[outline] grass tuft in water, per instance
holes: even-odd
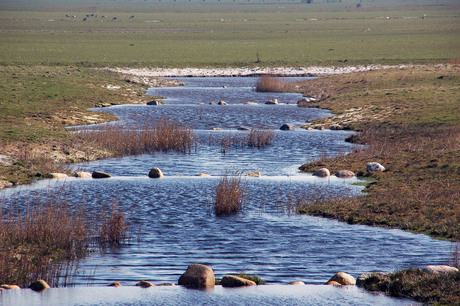
[[[214,209],[217,216],[230,215],[236,213],[242,209],[245,195],[245,189],[242,185],[241,173],[236,173],[233,175],[226,173],[220,180],[216,188],[216,193],[214,205]]]

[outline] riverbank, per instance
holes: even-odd
[[[460,208],[459,158],[460,154],[460,106],[458,98],[460,79],[460,67],[456,65],[439,65],[392,69],[321,78],[300,84],[299,90],[308,96],[323,96],[318,102],[309,102],[308,106],[330,109],[334,116],[315,120],[310,127],[317,128],[328,128],[332,126],[361,131],[349,141],[368,145],[367,149],[357,150],[350,154],[333,158],[323,158],[315,162],[303,165],[301,171],[312,172],[320,168],[327,168],[333,173],[342,169],[347,169],[373,181],[365,187],[365,196],[333,201],[304,203],[299,209],[301,213],[337,219],[350,223],[394,227],[428,234],[434,237],[449,239],[455,241],[460,241],[460,224],[458,223]],[[387,169],[383,172],[366,172],[367,162],[379,162]]]

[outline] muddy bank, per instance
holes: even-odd
[[[279,76],[302,77],[320,76],[358,72],[383,69],[393,68],[397,67],[401,68],[407,66],[401,65],[397,66],[375,65],[367,66],[355,66],[333,67],[253,67],[231,68],[106,68],[107,70],[120,73],[126,75],[132,75],[140,77],[238,77],[251,77],[267,74],[271,74]]]

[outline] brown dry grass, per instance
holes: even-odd
[[[148,123],[144,124],[140,129],[133,128],[125,128],[118,126],[107,126],[97,130],[87,130],[80,133],[85,139],[93,142],[97,145],[106,150],[113,152],[117,155],[134,155],[158,152],[164,152],[175,151],[183,153],[189,153],[197,144],[196,138],[192,130],[181,123],[172,121],[163,118],[152,124]]]
[[[277,77],[272,75],[264,75],[260,77],[256,83],[256,91],[261,92],[284,92],[289,90],[290,86],[288,82],[282,81]]]
[[[9,207],[7,211],[0,210],[0,283],[15,284],[26,287],[32,280],[43,279],[53,286],[58,286],[62,275],[65,283],[73,274],[71,262],[77,261],[88,253],[90,246],[99,247],[114,246],[122,243],[127,237],[127,221],[124,215],[117,211],[115,205],[110,211],[105,213],[100,218],[101,213],[91,214],[81,205],[73,209],[56,195],[46,195],[44,200],[38,197],[30,200],[25,211]],[[94,237],[100,238],[94,241]]]
[[[242,209],[244,200],[245,193],[245,189],[242,185],[242,179],[240,173],[234,173],[233,175],[225,174],[220,180],[216,188],[216,194],[214,204],[214,209],[217,216],[230,215],[236,213]]]

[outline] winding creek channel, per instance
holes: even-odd
[[[324,110],[296,107],[296,101],[302,96],[297,94],[254,92],[255,78],[183,78],[189,85],[170,88],[151,88],[147,94],[167,97],[165,105],[156,106],[140,105],[121,105],[96,110],[115,114],[120,120],[109,125],[138,125],[146,120],[157,120],[162,117],[180,121],[192,127],[201,140],[199,146],[189,154],[174,153],[131,156],[78,164],[72,168],[90,172],[98,170],[113,174],[112,178],[100,180],[69,178],[65,180],[44,180],[34,184],[2,191],[0,197],[8,198],[26,197],[51,189],[61,189],[68,201],[76,204],[82,201],[89,207],[95,208],[117,201],[129,219],[134,238],[121,247],[93,254],[81,261],[73,283],[78,287],[87,285],[104,286],[115,281],[130,285],[144,279],[157,283],[176,282],[190,263],[202,263],[212,267],[217,277],[242,272],[257,274],[269,284],[281,285],[300,280],[311,285],[322,284],[338,271],[344,271],[356,277],[362,273],[377,271],[393,271],[397,269],[434,264],[445,264],[449,257],[450,243],[398,230],[346,224],[332,220],[289,213],[289,204],[298,196],[309,198],[319,194],[346,196],[361,194],[362,186],[356,185],[357,179],[319,178],[297,170],[301,164],[325,155],[331,156],[348,153],[353,149],[353,145],[344,141],[351,131],[307,130],[298,127],[293,131],[282,131],[278,128],[285,123],[304,125],[306,121],[330,115]],[[261,177],[243,177],[247,193],[244,210],[234,215],[223,217],[216,217],[210,206],[220,177],[228,171],[261,172]],[[272,127],[276,132],[272,145],[262,149],[229,147],[224,154],[220,146],[209,141],[226,135],[250,133],[236,130],[241,126],[253,127],[257,125]],[[151,167],[159,167],[166,176],[161,179],[149,179],[147,175]],[[265,105],[266,100],[276,98],[282,103],[278,105]],[[208,173],[211,177],[197,177],[198,173]],[[209,105],[224,100],[228,105]]]

